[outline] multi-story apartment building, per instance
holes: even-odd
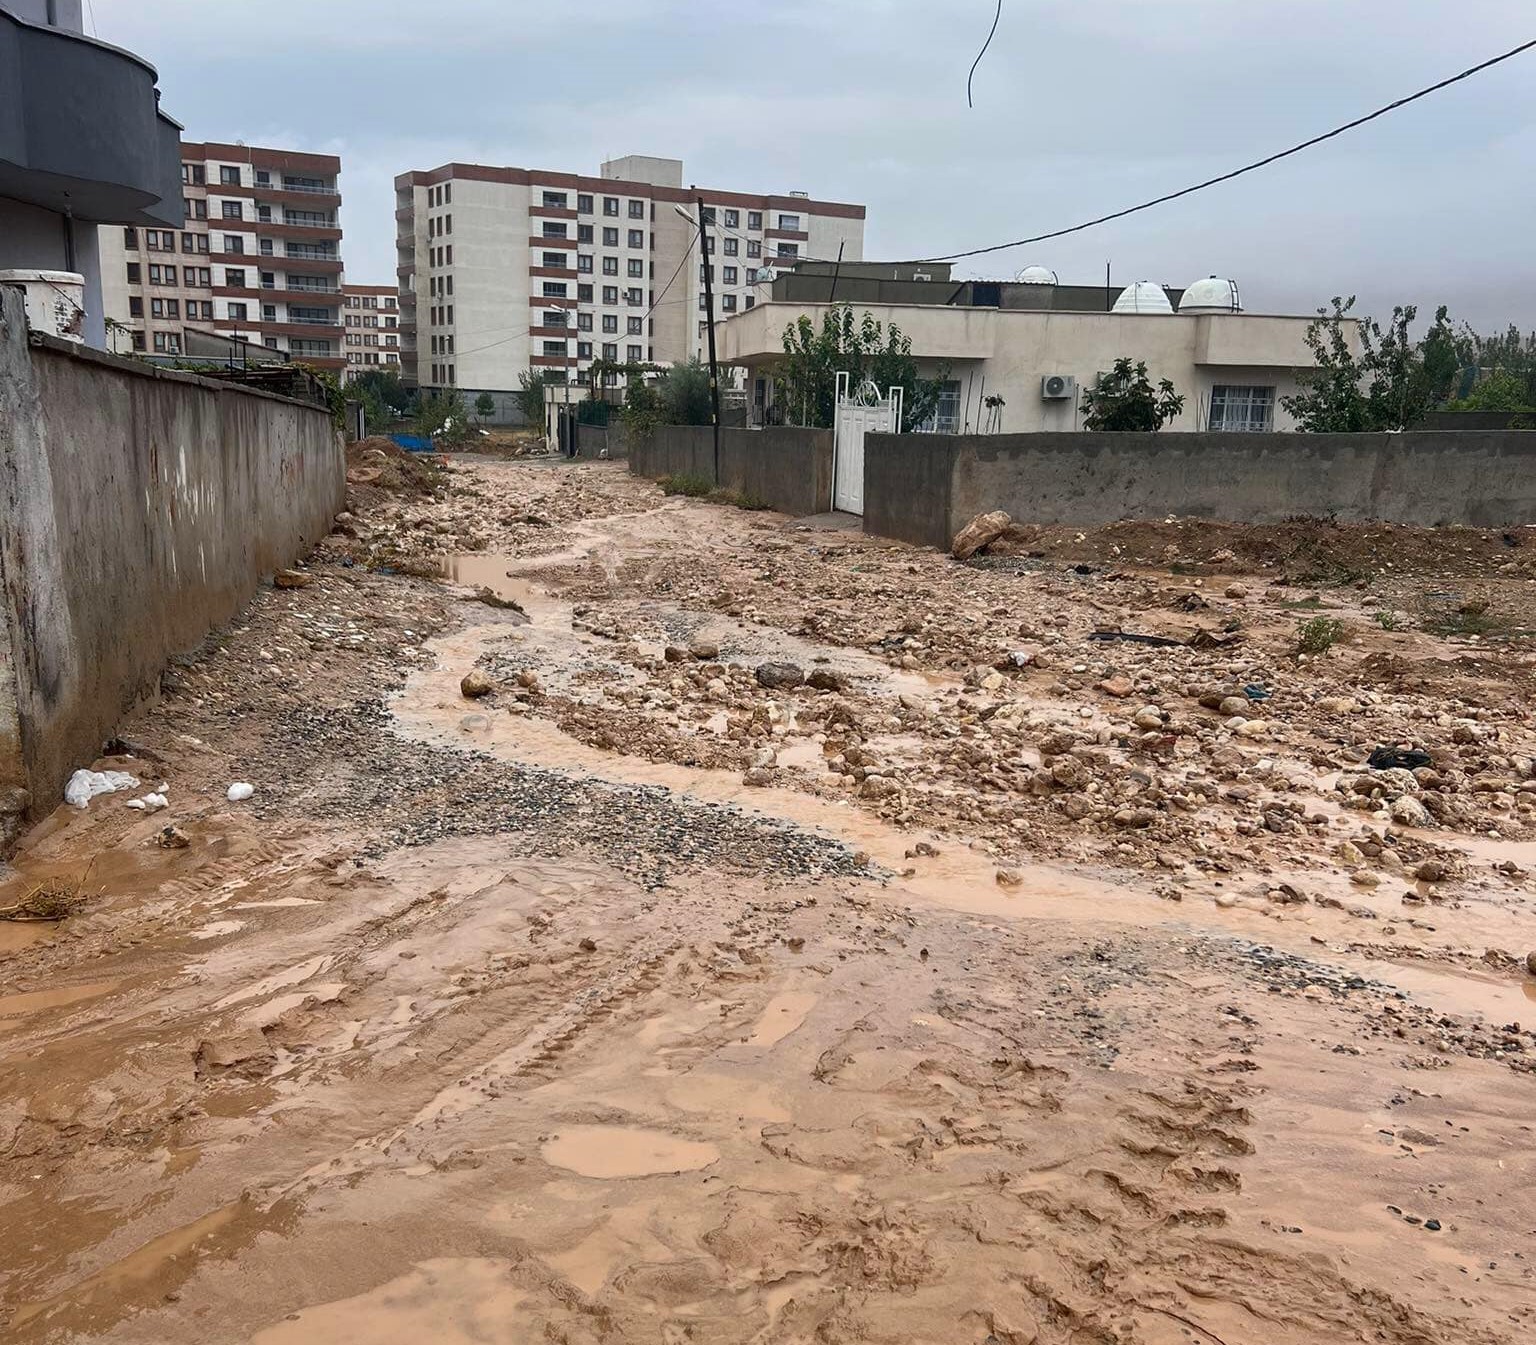
[[[862,258],[864,206],[811,200],[802,193],[758,195],[682,186],[682,161],[632,156],[603,163],[599,176],[456,164],[396,177],[402,372],[422,385],[485,390],[516,389],[523,371],[540,368],[557,379],[584,378],[594,363],[676,362],[705,351],[703,265],[711,266],[717,320],[756,304],[776,269],[808,256]],[[708,257],[699,256],[698,200],[710,221]]]
[[[343,285],[344,307],[346,378],[350,378],[367,369],[378,368],[399,372],[400,362],[397,290],[393,285],[364,285],[347,283]]]
[[[181,171],[186,220],[180,229],[130,228],[103,231],[102,262],[105,305],[118,348],[170,356],[182,352],[186,327],[237,336],[336,372],[345,370],[341,243],[338,157],[243,145],[183,143]]]

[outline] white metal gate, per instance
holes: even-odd
[[[833,509],[859,515],[863,514],[864,462],[864,439],[867,432],[898,432],[900,427],[904,389],[893,385],[884,397],[872,382],[866,380],[850,394],[848,372],[837,374],[834,430]]]

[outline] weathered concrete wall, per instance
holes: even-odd
[[[628,456],[628,439],[626,427],[615,417],[606,427],[586,424],[579,425],[577,433],[577,456],[583,460],[620,459]]]
[[[631,473],[656,478],[672,475],[695,476],[764,503],[781,512],[801,516],[830,510],[833,437],[831,431],[790,427],[772,427],[759,430],[721,428],[720,473],[716,481],[711,426],[662,426],[648,441],[631,443],[629,455]]]
[[[1170,514],[1246,522],[1275,522],[1294,515],[1335,516],[1343,520],[1380,520],[1413,525],[1509,526],[1536,522],[1536,432],[1411,432],[1396,435],[1105,433],[974,436],[867,436],[865,467],[866,529],[941,547],[975,514],[1000,508],[1028,522],[1088,526],[1129,518],[1159,518]]]
[[[52,807],[69,772],[94,758],[124,711],[155,684],[169,654],[190,648],[244,606],[261,577],[303,555],[325,534],[345,500],[345,466],[339,437],[328,414],[318,407],[53,342],[29,345],[18,290],[0,286],[0,574],[8,650],[0,643],[0,786],[24,781],[38,811]],[[6,701],[16,706],[6,727]]]

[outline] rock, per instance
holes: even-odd
[[[892,796],[900,793],[900,786],[897,780],[888,776],[871,775],[866,777],[862,784],[860,792],[865,798],[878,799]]]
[[[1109,695],[1122,698],[1130,696],[1134,690],[1134,685],[1128,677],[1120,675],[1102,680],[1099,684],[1099,689]]]
[[[1347,715],[1359,712],[1361,705],[1359,701],[1350,697],[1324,697],[1317,702],[1317,709],[1322,713],[1334,715]]]
[[[1009,868],[999,868],[995,875],[995,880],[999,886],[1013,888],[1022,886],[1024,881],[1023,875],[1017,870]]]
[[[466,698],[474,699],[483,697],[491,693],[494,688],[493,684],[487,673],[479,669],[471,669],[461,680],[460,687],[462,695]]]
[[[273,582],[275,587],[279,589],[298,589],[306,587],[312,582],[312,575],[301,571],[286,569],[282,569],[275,572]]]
[[[1012,522],[1010,515],[1004,511],[998,510],[977,515],[954,537],[951,549],[952,556],[958,560],[968,559],[1000,537]]]
[[[713,661],[719,657],[719,647],[716,642],[705,640],[693,640],[688,647],[688,654],[697,661]]]
[[[1263,739],[1269,737],[1271,733],[1271,724],[1267,721],[1256,719],[1243,721],[1234,728],[1234,732],[1237,736],[1250,739]]]
[[[1226,716],[1245,715],[1250,708],[1250,703],[1246,697],[1238,695],[1230,695],[1221,699],[1216,706],[1219,713]]]
[[[1525,965],[1528,973],[1536,978],[1536,949],[1526,954]]]
[[[1112,819],[1114,825],[1124,828],[1144,828],[1149,826],[1156,820],[1156,813],[1149,809],[1143,809],[1121,808],[1113,814]]]
[[[1414,871],[1414,877],[1422,881],[1431,883],[1444,882],[1450,875],[1450,871],[1446,864],[1437,859],[1429,858],[1420,863]]]
[[[806,680],[803,671],[798,665],[786,662],[767,662],[756,668],[755,677],[758,684],[766,689],[790,689],[800,685]]]
[[[1431,825],[1431,817],[1427,809],[1418,799],[1406,794],[1392,803],[1390,810],[1393,820],[1404,826],[1415,827],[1425,827]]]
[[[1234,582],[1226,587],[1224,591],[1227,598],[1240,599],[1246,597],[1248,593],[1247,586],[1239,582]]]
[[[180,849],[189,847],[190,840],[186,833],[174,825],[168,825],[156,834],[155,841],[158,846],[167,849]]]
[[[763,767],[754,767],[747,770],[743,776],[743,784],[752,787],[764,787],[771,784],[773,777],[771,771]]]
[[[1155,706],[1147,705],[1138,710],[1133,718],[1134,725],[1141,729],[1150,731],[1162,728],[1164,722],[1162,712]]]
[[[689,651],[681,646],[670,645],[664,648],[664,661],[670,663],[680,663],[686,661],[689,657]]]
[[[581,939],[578,945],[580,951],[587,953],[592,953],[597,951],[597,945],[595,941],[589,937]]]
[[[1091,781],[1091,772],[1083,762],[1074,757],[1068,756],[1059,759],[1050,767],[1049,774],[1051,782],[1060,789],[1079,790],[1085,788]]]
[[[837,692],[845,689],[844,680],[837,674],[827,669],[818,669],[811,672],[805,683],[812,689],[824,691]]]

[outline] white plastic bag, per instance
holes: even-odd
[[[85,809],[93,797],[137,787],[139,782],[137,778],[125,772],[117,771],[97,772],[81,768],[73,774],[65,787],[64,796],[66,802],[79,809]]]
[[[252,784],[245,782],[235,782],[230,785],[227,792],[227,799],[232,802],[241,802],[249,799],[254,795],[255,789]]]

